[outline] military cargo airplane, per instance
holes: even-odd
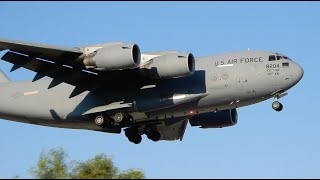
[[[300,81],[304,73],[303,69],[286,55],[277,52],[249,50],[195,58],[191,52],[170,51],[152,52],[141,53],[138,44],[115,42],[75,47],[64,47],[25,42],[13,40],[0,39],[0,49],[5,51],[2,60],[13,64],[11,72],[22,67],[36,72],[33,80],[21,82],[11,82],[4,73],[0,72],[0,118],[19,122],[53,127],[91,130],[103,132],[120,134],[123,129],[127,138],[136,145],[140,143],[144,134],[152,141],[167,140],[182,140],[188,123],[192,126],[203,128],[221,128],[235,125],[238,120],[237,108],[254,104],[272,98],[276,99],[272,104],[272,108],[277,111],[281,111],[284,107],[278,100],[286,95],[288,90]]]

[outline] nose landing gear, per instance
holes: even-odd
[[[287,95],[289,93],[285,92],[283,93],[278,93],[274,96],[275,100],[272,104],[272,107],[274,110],[279,112],[282,111],[283,107],[283,105],[277,100]]]
[[[278,101],[274,101],[272,104],[272,107],[274,110],[279,112],[280,111],[283,109],[283,105]]]

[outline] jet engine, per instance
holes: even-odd
[[[225,110],[216,112],[212,112],[200,114],[193,116],[189,119],[191,126],[201,126],[201,128],[219,128],[231,126],[235,125],[237,122],[238,117],[237,116],[237,111],[236,109],[233,109],[229,110]]]
[[[83,62],[86,67],[95,68],[98,70],[111,70],[130,69],[135,68],[139,66],[141,61],[141,53],[139,48],[138,45],[134,44],[119,44],[117,45],[109,46],[98,49],[86,57],[85,57]]]
[[[194,57],[192,53],[172,53],[174,54],[170,54],[158,56],[153,58],[150,62],[150,63],[142,67],[141,66],[141,71],[147,76],[153,79],[170,78],[175,78],[187,76],[191,75],[194,73],[195,67]]]

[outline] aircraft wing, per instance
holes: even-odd
[[[48,60],[53,62],[60,63],[68,65],[73,65],[75,64],[75,60],[83,54],[80,49],[76,48],[73,48],[58,46],[47,45],[35,43],[31,43],[19,41],[12,40],[0,39],[0,50],[4,50],[8,49],[11,51],[16,52],[27,55],[32,58],[33,57],[35,57]]]
[[[69,97],[71,98],[87,90],[91,90],[103,84],[102,81],[115,81],[116,76],[121,83],[120,77],[124,80],[137,74],[135,70],[115,71],[100,71],[88,70],[83,63],[83,54],[80,48],[72,48],[39,44],[17,41],[0,39],[0,50],[10,50],[1,59],[13,64],[11,71],[13,71],[19,68],[23,67],[37,73],[33,80],[35,81],[45,76],[54,78],[48,88],[51,88],[63,82],[73,85],[75,88]]]

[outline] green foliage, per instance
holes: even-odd
[[[145,178],[144,174],[142,170],[138,170],[130,169],[121,173],[117,176],[117,179],[145,179]]]
[[[48,154],[46,154],[43,152],[41,152],[39,159],[37,163],[37,168],[35,168],[31,169],[31,174],[35,177],[33,178],[42,179],[59,179],[66,178],[67,176],[67,166],[65,163],[66,154],[62,148],[57,148],[59,149],[54,149],[50,150]]]
[[[32,168],[30,171],[33,177],[37,179],[70,179],[68,178],[77,179],[145,179],[144,172],[141,170],[137,170],[131,169],[121,172],[118,168],[114,166],[112,159],[103,154],[96,155],[95,157],[84,162],[71,161],[70,163],[65,163],[67,155],[61,147],[56,149],[51,149],[48,154],[41,152],[36,168]],[[15,178],[19,178],[18,176]]]
[[[97,155],[92,159],[90,159],[83,163],[83,162],[78,163],[78,165],[74,168],[72,173],[71,174],[71,178],[76,179],[114,179],[114,178],[118,172],[118,168],[114,167],[112,159],[111,159],[106,156],[102,154],[98,155]]]

